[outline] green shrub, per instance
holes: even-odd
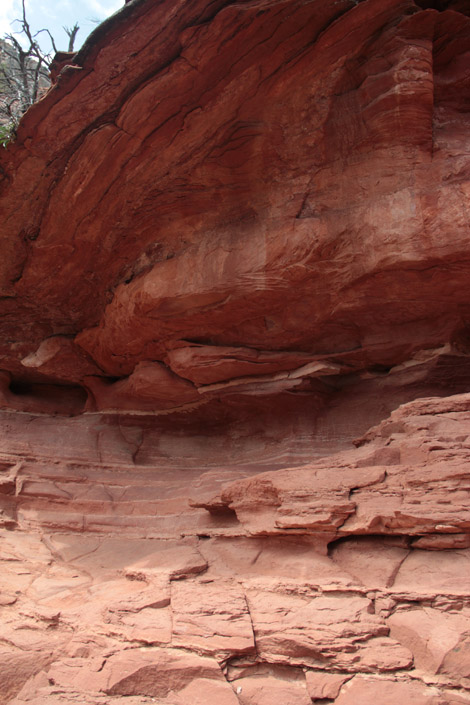
[[[15,136],[15,126],[13,122],[2,124],[0,126],[0,146],[6,147],[10,142],[14,140]]]

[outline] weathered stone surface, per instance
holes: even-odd
[[[255,647],[252,625],[248,608],[244,594],[238,585],[229,582],[219,581],[215,584],[192,581],[173,583],[171,601],[174,612],[173,625],[173,643],[177,646],[194,649],[199,652],[213,654],[221,658],[233,655],[254,652]]]
[[[291,682],[284,680],[271,677],[255,676],[250,678],[242,678],[233,682],[233,686],[237,695],[238,701],[242,705],[270,705],[274,702],[284,703],[282,705],[311,705],[311,699],[308,694],[305,685],[300,682]]]
[[[92,38],[64,69],[52,90],[23,120],[16,142],[2,155],[3,191],[2,325],[11,333],[1,348],[2,367],[18,377],[58,378],[48,351],[54,336],[78,343],[106,375],[128,378],[141,363],[167,362],[175,373],[198,384],[222,383],[234,378],[287,371],[296,359],[342,363],[352,371],[404,363],[423,351],[451,343],[466,352],[468,237],[465,210],[468,197],[465,51],[470,31],[468,12],[456,5],[446,10],[410,0],[378,0],[311,3],[273,1],[235,5],[221,1],[210,8],[201,0],[193,5],[143,2],[131,3]],[[57,365],[70,380],[80,381],[85,372],[77,363]]]
[[[173,692],[177,692],[188,686],[195,678],[213,679],[222,682],[223,676],[215,660],[176,650],[152,650],[134,649],[110,658],[106,663],[99,678],[98,689],[113,695],[117,694],[126,695],[148,695],[158,697],[165,697]]]
[[[41,653],[33,652],[29,653],[20,649],[7,648],[3,647],[0,652],[0,658],[2,665],[2,676],[0,688],[0,697],[2,702],[9,702],[12,696],[16,694],[24,682],[41,670],[44,666],[48,666],[52,659],[52,652],[45,652]]]
[[[136,410],[148,409],[154,411],[182,406],[199,401],[199,397],[193,385],[170,372],[164,365],[157,363],[141,362],[136,367],[131,376],[122,381],[110,383],[98,377],[87,377],[84,381],[91,395],[90,399],[87,405],[87,410],[92,411],[98,410],[110,412],[121,409]]]
[[[352,705],[359,702],[363,705],[373,705],[379,701],[382,705],[394,705],[398,702],[412,702],[418,705],[456,705],[466,702],[450,691],[444,694],[432,687],[427,687],[413,681],[395,681],[362,676],[357,676],[344,685],[339,696],[334,702],[338,705]]]
[[[0,598],[0,705],[208,705],[396,704],[469,705],[470,557],[470,376],[469,91],[470,9],[466,0],[245,0],[241,3],[134,0],[99,28],[76,55],[56,58],[51,91],[23,117],[16,140],[0,155]]]
[[[268,661],[288,662],[308,666],[337,668],[348,671],[393,670],[407,669],[412,663],[412,653],[388,637],[388,629],[383,621],[374,615],[372,605],[368,599],[350,594],[311,597],[306,598],[275,593],[259,592],[253,594],[249,592],[248,597],[258,651],[262,657]]]
[[[468,619],[468,547],[454,528],[458,517],[466,517],[468,395],[421,400],[404,405],[366,436],[358,448],[320,459],[304,467],[258,473],[263,464],[201,467],[201,459],[213,449],[192,445],[193,456],[167,458],[162,469],[138,464],[73,461],[59,455],[52,463],[16,454],[3,462],[3,487],[19,530],[4,530],[0,540],[2,567],[0,582],[4,617],[3,639],[31,670],[15,669],[9,692],[12,702],[71,702],[81,698],[99,704],[121,697],[156,698],[167,705],[185,705],[205,697],[235,703],[271,697],[302,704],[309,695],[315,699],[376,698],[384,682],[391,697],[422,698],[431,703],[465,703]],[[173,660],[193,654],[197,661],[187,680],[158,693],[151,658],[156,653],[170,666],[164,683],[172,682]],[[347,500],[353,528],[303,524],[312,508],[338,506],[331,488]],[[428,526],[423,522],[415,528],[393,509],[398,486],[395,478],[401,478],[402,498],[431,519],[435,501],[440,523],[433,522],[429,551],[421,547]],[[272,528],[272,513],[287,500],[289,521],[298,524],[293,530]],[[199,485],[205,490],[207,509],[190,509],[187,502]],[[244,507],[259,504],[256,519],[245,520]],[[382,503],[369,493],[374,488],[389,488]],[[345,688],[352,677],[360,696]],[[50,452],[46,435],[36,446]],[[453,500],[443,503],[445,482]],[[228,685],[218,664],[227,664]],[[211,665],[211,674],[201,668],[205,658]],[[37,653],[47,654],[47,663],[36,658]],[[435,467],[442,469],[440,478],[432,474]],[[70,437],[68,452],[78,440]],[[247,479],[232,482],[242,472]]]
[[[195,678],[184,688],[176,694],[171,694],[170,699],[174,701],[176,705],[204,705],[208,702],[214,702],[220,705],[238,705],[239,701],[227,683],[215,680],[204,678]]]
[[[330,551],[331,558],[344,570],[355,577],[359,582],[372,589],[383,589],[393,585],[398,571],[403,562],[408,556],[410,552],[406,541],[392,537],[369,537],[365,536],[339,541]]]
[[[55,336],[43,340],[36,351],[30,354],[21,360],[23,367],[32,370],[37,370],[48,377],[58,381],[75,382],[81,382],[86,375],[99,375],[100,371],[97,365],[93,364],[89,357],[85,355],[81,349],[75,345],[73,341],[64,336]]]
[[[349,680],[351,676],[342,674],[319,672],[321,671],[308,671],[306,674],[306,680],[308,691],[312,701],[326,699],[335,699],[338,695],[343,684]]]
[[[468,457],[469,450],[465,442],[455,445],[456,437],[466,439],[469,420],[470,395],[463,395],[444,401],[429,399],[400,407],[387,421],[371,431],[359,443],[368,442],[354,464],[350,465],[350,456],[346,453],[336,459],[334,470],[330,460],[319,460],[303,467],[265,473],[233,483],[224,488],[220,495],[196,506],[204,506],[210,511],[219,511],[223,507],[234,510],[238,518],[251,534],[273,534],[291,531],[319,534],[323,531],[339,536],[353,534],[376,534],[419,535],[438,532],[457,534],[470,529],[470,506]],[[387,445],[386,453],[375,450],[375,445]],[[439,419],[444,410],[450,412],[449,418]],[[407,444],[406,434],[411,434],[411,447]],[[450,493],[459,499],[455,503],[450,500]],[[419,434],[414,433],[419,424]]]
[[[459,610],[458,613],[444,612],[427,607],[423,607],[419,609],[409,609],[396,611],[388,620],[392,635],[412,650],[416,667],[424,671],[432,673],[445,672],[448,664],[457,656],[456,665],[453,675],[468,676],[465,670],[464,663],[468,655],[460,644],[461,640],[465,641],[465,636],[470,627],[470,615],[468,608]]]
[[[199,385],[206,385],[246,376],[267,374],[299,368],[311,361],[311,356],[304,354],[286,352],[282,353],[259,351],[251,348],[194,345],[172,349],[167,354],[168,363],[172,370],[182,377],[186,378]]]

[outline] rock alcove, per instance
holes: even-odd
[[[0,156],[1,265],[0,270],[0,519],[1,703],[12,705],[72,704],[261,705],[357,704],[469,705],[470,701],[470,496],[470,234],[469,229],[470,3],[403,0],[193,0],[132,0],[94,32],[81,50],[57,63],[53,87],[23,116],[16,139]]]

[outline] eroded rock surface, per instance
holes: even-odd
[[[0,703],[6,705],[144,705],[307,705],[470,704],[470,235],[469,228],[470,4],[465,0],[271,0],[232,2],[133,0],[94,32],[81,51],[56,62],[53,88],[23,118],[16,141],[0,154],[1,261],[0,268]]]
[[[2,562],[0,591],[3,622],[2,645],[7,677],[2,682],[4,703],[74,702],[111,703],[135,696],[138,702],[188,703],[214,701],[257,705],[277,698],[294,705],[311,702],[380,702],[469,703],[468,634],[470,627],[469,444],[470,394],[444,398],[427,398],[405,404],[358,441],[359,447],[288,469],[260,472],[261,464],[201,467],[201,459],[154,459],[150,466],[62,457],[40,457],[40,441],[34,459],[27,452],[3,455],[2,485],[4,527],[1,534]],[[70,429],[80,419],[63,419],[55,424]],[[192,497],[202,491],[213,498],[202,502]],[[338,503],[347,507],[338,522]],[[9,434],[4,413],[2,434]]]

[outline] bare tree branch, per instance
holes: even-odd
[[[57,46],[56,46],[54,37],[48,29],[45,28],[38,31],[35,36],[36,36],[41,33],[46,33],[49,37],[54,53],[58,52]],[[51,61],[52,59],[49,54],[42,54],[44,62],[48,65]]]
[[[14,21],[19,24],[19,30],[6,35],[0,42],[0,125],[10,125],[12,135],[22,115],[41,95],[50,85],[49,71],[54,58],[42,49],[40,43],[40,35],[47,35],[55,55],[60,54],[53,36],[48,29],[44,28],[34,32],[27,17],[25,0],[22,0],[22,17]],[[76,22],[71,28],[63,27],[68,37],[68,52],[73,51],[74,44],[80,27]],[[6,134],[3,128],[1,134]]]
[[[68,48],[68,52],[72,52],[74,49],[74,47],[76,36],[80,28],[77,22],[71,28],[64,26],[63,28],[69,38]]]

